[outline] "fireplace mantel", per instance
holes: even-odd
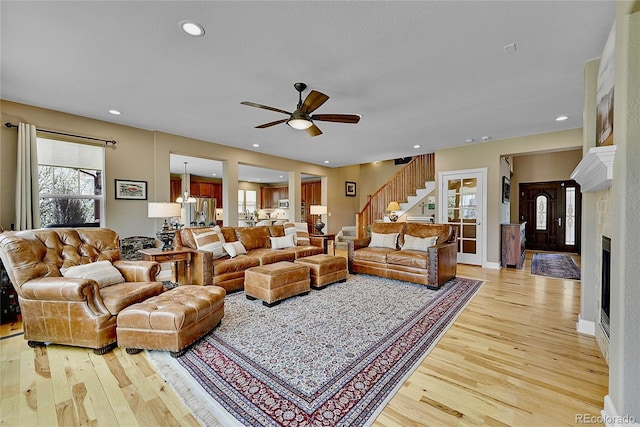
[[[592,147],[571,174],[571,178],[580,184],[582,192],[596,192],[610,187],[613,176],[613,165],[616,149],[616,145],[608,145],[610,146]]]

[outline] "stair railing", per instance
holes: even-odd
[[[376,220],[380,220],[385,215],[387,207],[390,201],[407,202],[409,195],[415,195],[418,188],[425,188],[426,181],[435,181],[435,172],[434,153],[416,156],[401,169],[394,174],[388,181],[373,194],[368,196],[368,199],[361,211],[356,214],[356,227],[358,238],[366,237],[370,225]]]

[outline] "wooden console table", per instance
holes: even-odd
[[[310,239],[311,241],[315,239],[321,239],[322,243],[323,252],[324,254],[328,254],[328,247],[329,241],[332,241],[333,255],[335,255],[335,240],[336,234],[310,234]]]

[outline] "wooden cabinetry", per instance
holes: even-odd
[[[518,269],[522,268],[525,257],[525,228],[526,222],[519,224],[501,224],[501,265],[504,269],[508,266],[514,266]]]
[[[301,188],[301,193],[302,203],[304,207],[304,211],[302,221],[307,222],[309,226],[309,231],[314,232],[313,224],[316,218],[310,215],[310,205],[321,205],[321,181],[313,181],[311,182],[303,182]]]
[[[278,201],[284,199],[288,199],[288,187],[284,186],[274,187],[260,187],[260,204],[261,208],[265,209],[272,208],[278,208]]]
[[[222,209],[222,183],[199,180],[198,177],[192,176],[189,188],[190,196],[201,198],[215,198],[217,207]],[[173,202],[178,197],[182,195],[182,180],[178,178],[172,178],[170,182],[170,197]]]

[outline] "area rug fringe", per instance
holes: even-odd
[[[167,383],[172,386],[185,404],[192,412],[195,418],[199,420],[204,426],[243,426],[247,423],[237,419],[200,384],[187,369],[165,352],[152,351],[146,353],[148,358],[155,366]],[[477,283],[474,291],[460,300],[455,312],[442,317],[435,323],[442,322],[446,316],[446,324],[439,326],[442,328],[429,344],[426,350],[421,354],[416,353],[416,358],[412,363],[405,366],[406,370],[395,382],[375,404],[375,408],[369,408],[368,413],[363,413],[364,417],[355,424],[365,426],[370,426],[383,410],[388,403],[427,356],[477,293],[484,282],[479,280],[459,278],[458,280],[472,280]],[[435,292],[435,298],[437,298],[444,289]],[[357,275],[361,279],[370,276],[362,275]]]

